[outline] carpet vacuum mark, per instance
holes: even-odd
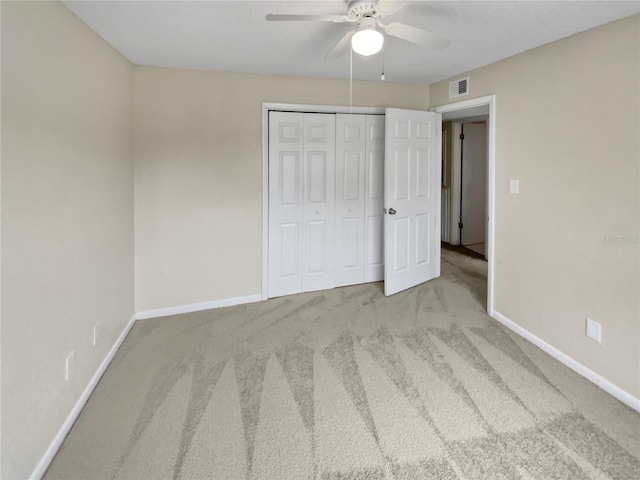
[[[640,479],[640,415],[485,315],[486,262],[442,250],[442,277],[391,297],[384,297],[379,282],[275,299],[263,302],[137,322],[91,397],[46,474],[44,479],[239,479],[291,480],[404,479]]]

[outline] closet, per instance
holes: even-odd
[[[269,115],[269,281],[268,296],[272,297],[382,280],[384,275],[383,224],[384,115],[376,115],[281,112],[271,111]]]
[[[441,116],[430,112],[387,108],[382,115],[287,112],[274,110],[268,111],[266,135],[265,192],[265,221],[264,228],[266,297],[272,297],[382,280],[386,296],[440,276],[440,194]]]

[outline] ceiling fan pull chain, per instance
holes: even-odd
[[[350,87],[349,85],[350,93],[349,106],[349,110],[350,118],[352,115],[352,111],[353,83],[353,51],[354,50],[350,49]]]

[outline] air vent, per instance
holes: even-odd
[[[469,94],[469,76],[449,83],[449,98],[453,98]]]

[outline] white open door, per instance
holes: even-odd
[[[465,246],[485,243],[487,214],[486,203],[486,176],[487,160],[486,125],[482,123],[463,123],[462,170],[462,195],[461,222],[463,226],[460,232],[461,236],[460,244]]]
[[[384,273],[384,289],[387,296],[440,276],[440,223],[441,115],[430,112],[395,109],[386,109],[384,187],[385,208],[384,231],[385,264]]]

